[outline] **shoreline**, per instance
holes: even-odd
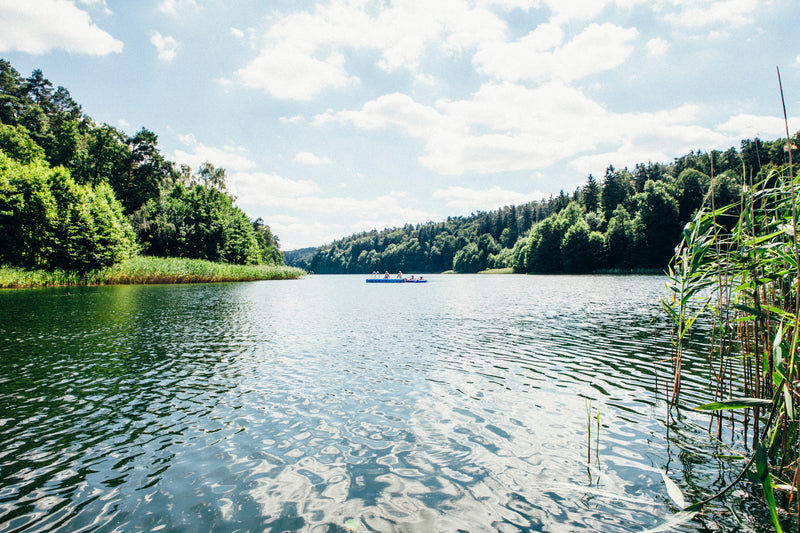
[[[138,256],[108,268],[81,273],[76,271],[63,271],[29,270],[17,267],[0,266],[0,289],[12,289],[81,286],[206,283],[297,279],[305,276],[306,272],[300,269],[283,265],[235,265],[195,259]]]

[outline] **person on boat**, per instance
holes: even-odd
[[[389,272],[387,271],[386,270],[384,277],[386,279],[388,279],[390,276]]]
[[[414,281],[415,279],[414,275],[411,275],[410,278],[411,281]]]
[[[397,277],[398,279],[402,279],[403,275],[402,276],[402,271],[398,271]]]

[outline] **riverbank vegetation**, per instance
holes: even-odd
[[[56,278],[83,279],[142,254],[147,256],[176,257],[239,265],[284,265],[284,259],[277,239],[262,219],[251,221],[228,192],[225,171],[207,162],[195,171],[166,160],[158,149],[156,133],[143,129],[131,137],[107,124],[99,125],[86,115],[64,87],[54,88],[38,69],[25,79],[7,61],[0,59],[0,265],[26,270],[52,272]],[[168,268],[161,279],[169,280]]]
[[[669,269],[670,298],[661,302],[674,324],[672,369],[673,377],[667,394],[672,416],[680,411],[684,353],[688,348],[687,340],[698,324],[711,324],[711,339],[707,354],[710,389],[709,402],[697,408],[714,413],[710,427],[721,438],[724,426],[738,427],[752,453],[740,476],[729,486],[689,509],[696,510],[713,498],[721,498],[743,478],[761,488],[774,525],[779,532],[789,512],[798,513],[796,527],[800,528],[800,509],[797,496],[800,485],[800,352],[800,250],[798,244],[798,202],[800,198],[800,182],[794,173],[796,139],[792,139],[786,165],[759,169],[743,166],[746,173],[739,197],[729,203],[715,203],[715,196],[710,196],[685,229]]]
[[[668,163],[638,163],[633,170],[608,167],[601,180],[589,175],[585,183],[570,194],[564,192],[543,201],[505,207],[491,212],[479,212],[467,217],[450,217],[445,221],[366,232],[341,239],[315,250],[307,249],[287,256],[287,263],[318,273],[365,273],[375,271],[440,272],[450,270],[467,273],[499,268],[510,268],[520,273],[663,272],[681,236],[681,230],[700,206],[713,200],[715,205],[726,205],[739,200],[744,173],[759,177],[785,164],[788,156],[786,139],[763,141],[757,138],[742,141],[740,148],[709,152],[693,151]],[[800,134],[791,139],[796,158]]]
[[[239,265],[213,262],[195,259],[136,256],[105,268],[83,272],[59,270],[33,270],[16,267],[0,267],[0,288],[10,288],[91,285],[139,284],[184,283],[201,283],[235,281],[277,280],[296,279],[305,274],[302,270],[284,265],[263,264],[257,265]]]

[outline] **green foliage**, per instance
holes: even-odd
[[[601,198],[603,211],[606,221],[610,219],[618,205],[622,205],[627,207],[629,200],[635,195],[635,188],[633,178],[627,169],[620,171],[616,171],[613,166],[609,166],[606,171],[603,183]]]
[[[605,236],[606,262],[612,268],[628,268],[635,264],[634,258],[630,254],[634,250],[633,241],[633,227],[630,215],[626,209],[620,205],[615,210],[612,217],[608,222],[607,229]]]
[[[674,192],[673,196],[679,204],[679,218],[681,225],[686,224],[692,217],[695,212],[702,206],[705,195],[708,190],[710,182],[710,177],[696,169],[688,168],[681,172],[674,182],[672,188]]]
[[[29,164],[39,160],[44,160],[45,154],[43,149],[32,140],[25,129],[23,127],[0,124],[0,149],[13,159],[24,164]]]
[[[0,59],[0,153],[4,153],[0,168],[0,262],[28,267],[70,269],[82,272],[118,262],[136,253],[139,247],[134,237],[139,237],[145,250],[164,255],[174,254],[186,257],[200,257],[232,263],[284,263],[277,239],[263,222],[252,223],[226,193],[225,171],[205,162],[193,178],[189,169],[178,169],[158,151],[156,134],[144,128],[131,138],[109,125],[98,126],[85,114],[64,87],[56,87],[38,69],[25,79],[5,60]],[[133,234],[128,217],[135,219],[137,232]],[[190,186],[177,189],[175,183]]]
[[[714,323],[714,334],[710,354],[705,346],[709,367],[718,369],[709,386],[714,396],[696,409],[714,412],[719,434],[722,430],[721,410],[745,409],[756,424],[744,430],[752,432],[752,456],[739,476],[719,493],[690,507],[696,510],[712,499],[721,497],[747,475],[755,485],[760,485],[774,526],[779,532],[781,528],[774,493],[775,484],[796,488],[800,473],[798,465],[797,384],[800,377],[800,296],[797,289],[800,278],[800,255],[797,238],[797,204],[800,197],[800,181],[792,175],[791,167],[776,168],[766,164],[761,167],[761,179],[752,186],[737,187],[737,176],[729,169],[721,173],[706,196],[705,205],[684,229],[683,237],[670,265],[668,286],[673,296],[662,301],[662,306],[672,321],[674,342],[671,407],[680,408],[681,378],[683,374],[682,355],[688,349],[685,339],[702,316]],[[726,196],[729,203],[720,205]]]
[[[642,266],[659,265],[666,265],[673,253],[674,247],[679,238],[681,228],[677,201],[670,195],[665,183],[648,181],[645,185],[643,192],[637,194],[635,200],[638,208],[638,212],[633,222],[634,239]]]
[[[233,205],[231,197],[217,189],[201,185],[187,186],[182,183],[177,183],[157,198],[150,199],[133,216],[136,232],[146,255],[183,257],[238,264],[257,264],[261,263],[282,264],[282,258],[269,229],[260,222],[257,230],[240,209]]]
[[[49,267],[55,246],[55,233],[57,225],[57,206],[49,184],[48,176],[50,169],[41,161],[25,165],[14,161],[0,151],[0,262],[28,267],[44,268]]]
[[[132,228],[122,214],[121,207],[108,185],[102,184],[96,188],[86,185],[77,185],[65,168],[50,169],[42,160],[27,165],[11,160],[0,150],[0,253],[0,262],[27,267],[71,269],[81,271],[108,266],[132,255],[136,249]]]
[[[581,192],[580,201],[586,212],[594,212],[600,207],[601,193],[601,188],[599,184],[593,176],[589,174],[586,184]]]

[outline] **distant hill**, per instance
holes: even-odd
[[[707,152],[695,151],[666,163],[637,164],[632,171],[609,166],[601,181],[589,175],[585,183],[570,194],[563,192],[544,200],[461,217],[450,217],[443,221],[359,233],[320,247],[285,252],[286,263],[319,274],[365,274],[376,271],[430,273],[452,270],[466,273],[499,268],[513,268],[515,272],[536,273],[584,273],[600,271],[633,271],[665,268],[681,235],[681,230],[702,205],[738,204],[742,190],[743,176],[755,182],[773,169],[787,164],[786,140],[764,141],[757,139],[742,141],[740,149]],[[735,224],[737,216],[734,208],[728,216],[730,224]],[[793,154],[800,143],[800,134],[795,134]]]
[[[294,266],[307,263],[316,251],[318,247],[307,247],[305,248],[297,249],[289,251],[284,251],[284,260],[286,265],[290,266]]]

